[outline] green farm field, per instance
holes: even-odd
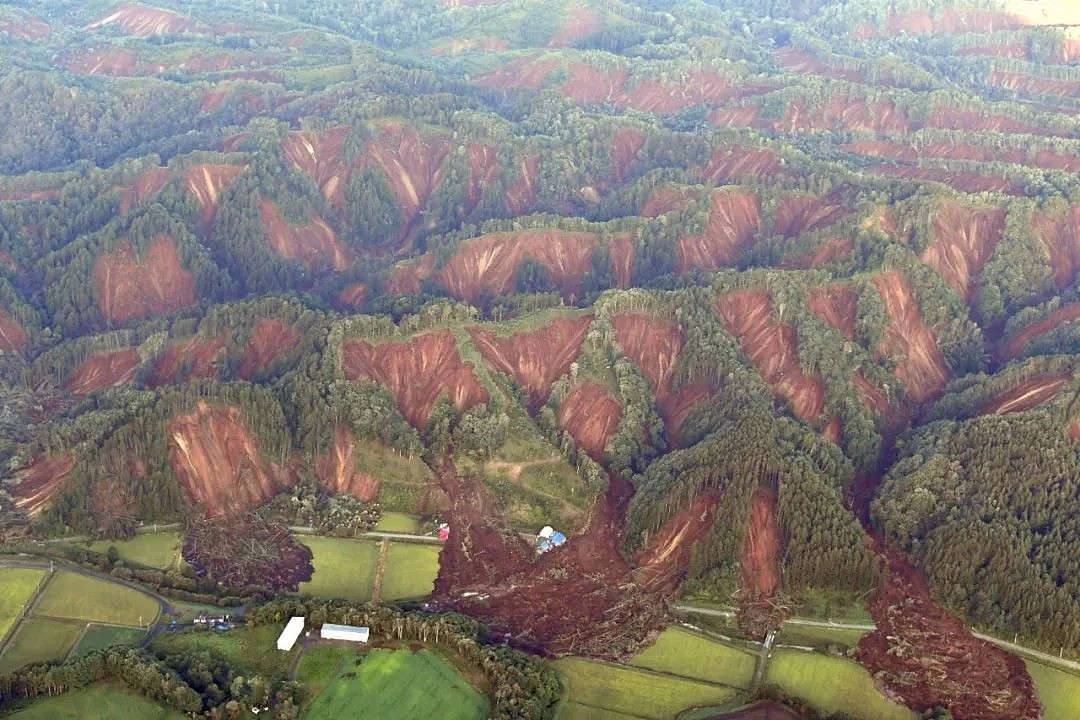
[[[1037,693],[1043,705],[1044,713],[1043,720],[1075,720],[1080,717],[1080,677],[1039,663],[1026,661],[1027,668],[1035,683]]]
[[[397,512],[384,512],[375,528],[376,531],[381,532],[411,534],[420,534],[422,528],[420,521],[417,517],[403,513]]]
[[[95,650],[102,649],[115,645],[136,645],[146,636],[147,630],[136,628],[94,624],[88,627],[73,651],[76,656],[85,655]]]
[[[157,568],[168,568],[173,564],[180,546],[180,536],[176,533],[149,533],[137,535],[129,539],[112,541],[104,540],[91,543],[89,547],[96,552],[106,553],[111,545],[115,547],[121,559],[125,561]]]
[[[270,625],[259,627],[243,627],[224,633],[197,630],[165,634],[158,637],[153,644],[154,649],[170,652],[184,652],[192,650],[204,650],[217,655],[244,671],[262,674],[268,677],[283,679],[287,676],[293,660],[299,652],[298,647],[287,653],[276,650],[276,640],[282,629],[279,625]]]
[[[62,618],[134,627],[150,625],[154,622],[160,611],[158,603],[150,597],[128,587],[71,572],[59,572],[50,582],[35,609],[34,615],[55,618]]]
[[[834,644],[850,647],[857,645],[858,641],[865,635],[865,631],[840,628],[832,628],[813,626],[795,625],[788,623],[783,626],[777,634],[776,640],[778,644],[818,647]]]
[[[440,546],[405,543],[390,543],[384,573],[381,594],[382,601],[390,602],[403,599],[424,598],[432,592],[434,581],[439,571],[439,562]]]
[[[0,658],[0,672],[9,672],[25,665],[40,662],[62,660],[66,657],[82,631],[84,624],[74,621],[58,620],[33,617],[22,624]]]
[[[312,704],[306,716],[307,720],[336,720],[340,718],[355,720],[426,720],[436,716],[442,720],[479,720],[487,716],[489,709],[488,699],[466,683],[456,671],[435,654],[427,650],[417,651],[376,649],[369,652],[359,664],[345,662]]]
[[[313,536],[304,536],[298,539],[312,550],[314,571],[311,582],[300,584],[299,591],[320,597],[339,598],[366,602],[370,600],[375,579],[379,546],[371,541]]]
[[[358,655],[355,649],[334,645],[318,645],[306,650],[298,663],[296,673],[296,680],[307,686],[316,694],[334,678],[342,664]]]
[[[751,684],[755,666],[755,658],[746,652],[681,628],[671,627],[660,634],[656,642],[629,661],[633,666],[693,679],[745,689]]]
[[[914,720],[915,714],[906,708],[887,701],[875,687],[872,679],[865,669],[851,661],[818,653],[782,649],[776,650],[769,664],[765,682],[779,687],[786,693],[803,699],[823,713],[846,713],[856,720]]]
[[[715,685],[628,667],[611,665],[575,658],[564,658],[553,662],[554,667],[565,679],[569,687],[568,704],[564,707],[559,719],[594,717],[617,717],[621,715],[658,720],[673,718],[683,710],[706,705],[720,705],[737,698],[739,690],[721,685]],[[583,708],[597,712],[590,716]]]
[[[0,638],[3,638],[10,629],[26,604],[34,593],[44,575],[44,571],[30,568],[7,568],[0,570]]]
[[[184,720],[185,715],[156,704],[135,694],[119,683],[98,682],[77,691],[73,691],[51,698],[40,700],[10,716],[20,720]]]

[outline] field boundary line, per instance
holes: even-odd
[[[35,591],[24,605],[15,621],[0,641],[0,661],[8,650],[12,641],[27,619],[31,617],[45,590],[55,576],[55,572],[50,570],[45,572]]]
[[[383,583],[387,562],[390,543],[389,540],[383,540],[380,544],[379,554],[377,559],[375,576],[372,588],[371,604],[376,604],[380,602]]]
[[[65,664],[71,660],[73,654],[82,641],[93,623],[89,622],[86,622],[79,634],[75,639],[68,651],[68,652],[64,659]]]
[[[623,712],[599,705],[583,702],[571,700],[567,700],[567,705],[572,705],[609,712],[613,712],[622,715],[633,718],[638,718],[641,720],[656,720],[655,716],[647,716]]]

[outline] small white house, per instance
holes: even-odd
[[[305,617],[294,616],[289,620],[277,641],[277,649],[283,651],[290,651],[303,631],[305,624]]]
[[[368,627],[361,627],[332,624],[323,624],[321,631],[321,636],[323,639],[336,640],[342,640],[361,643],[366,643],[369,639],[370,632]]]

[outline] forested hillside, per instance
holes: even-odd
[[[317,0],[129,3],[28,0],[0,4],[0,431],[0,527],[6,536],[131,535],[140,522],[212,523],[252,513],[297,523],[359,526],[386,509],[450,522],[435,599],[547,652],[622,657],[645,641],[678,596],[736,605],[743,631],[760,636],[813,597],[867,597],[879,629],[858,656],[894,695],[918,711],[949,707],[957,718],[1039,717],[1026,674],[944,631],[918,626],[912,591],[951,629],[950,611],[975,627],[1076,656],[1080,651],[1075,483],[1080,466],[1080,284],[1080,31],[1039,3],[990,0]],[[562,555],[536,559],[516,534],[553,523],[573,537]],[[588,601],[535,610],[538,569],[550,574],[545,594]],[[984,665],[970,673],[944,649],[955,642]]]

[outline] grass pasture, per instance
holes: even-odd
[[[1075,720],[1080,717],[1080,677],[1040,663],[1025,661],[1028,670],[1034,681],[1037,693],[1043,705],[1044,713],[1043,720]]]
[[[869,673],[859,665],[851,661],[818,653],[780,649],[775,651],[764,682],[777,686],[788,694],[801,698],[823,713],[845,713],[857,720],[914,720],[915,714],[906,708],[887,701],[877,690]]]
[[[377,544],[367,540],[347,539],[312,536],[303,536],[298,540],[312,549],[314,572],[311,582],[300,584],[299,591],[320,597],[337,598],[366,602],[371,599],[376,573],[379,548]]]
[[[152,647],[170,652],[185,652],[191,650],[203,650],[217,655],[246,672],[263,674],[268,677],[283,679],[288,675],[292,661],[299,652],[298,647],[287,653],[276,650],[276,640],[284,626],[269,625],[258,627],[241,627],[225,633],[201,630],[162,634],[155,641]]]
[[[439,556],[442,546],[408,543],[391,543],[388,550],[381,591],[381,600],[387,602],[392,602],[397,600],[422,598],[427,596],[432,592],[435,579],[439,571]]]
[[[358,664],[346,661],[313,702],[306,716],[307,720],[336,720],[341,717],[356,720],[426,720],[436,716],[442,720],[479,720],[489,713],[489,701],[462,679],[456,671],[435,654],[427,650],[418,651],[373,649]]]
[[[95,624],[88,627],[73,651],[75,656],[82,656],[95,650],[102,649],[115,645],[137,645],[146,635],[146,630],[134,628]]]
[[[622,717],[643,718],[658,720],[673,718],[682,710],[707,705],[720,705],[735,699],[740,692],[736,689],[623,666],[612,665],[576,658],[564,658],[553,662],[554,667],[565,679],[569,687],[569,694],[558,720],[577,720],[581,718],[608,718],[618,720]]]
[[[160,607],[154,599],[135,590],[118,584],[71,572],[61,571],[51,580],[34,611],[35,615],[133,627],[139,626],[141,617],[142,626],[150,626],[160,613]]]
[[[840,628],[830,628],[814,626],[796,625],[787,622],[779,631],[776,638],[777,644],[816,647],[823,647],[832,644],[853,648],[866,633],[865,631]]]
[[[185,715],[156,704],[132,692],[119,683],[103,681],[55,697],[39,700],[10,716],[19,720],[120,720],[128,718],[142,720],[184,720]]]
[[[384,512],[379,521],[374,529],[379,532],[410,534],[420,534],[422,530],[421,522],[417,517],[403,513],[397,512]]]
[[[316,694],[334,678],[342,664],[357,656],[357,651],[351,648],[332,645],[317,645],[305,651],[298,664],[296,674],[296,681],[308,686]]]
[[[751,684],[755,667],[755,658],[748,653],[698,634],[678,627],[669,627],[658,637],[656,642],[633,658],[630,665],[687,678],[744,689]]]
[[[0,673],[8,672],[32,663],[62,660],[66,657],[82,631],[84,624],[77,622],[33,617],[23,623],[0,658]]]
[[[6,568],[0,570],[0,639],[6,635],[39,585],[45,573],[41,570],[29,568]]]
[[[127,562],[158,568],[168,568],[172,566],[180,546],[180,535],[176,533],[161,532],[140,534],[129,539],[112,541],[106,540],[89,543],[90,550],[106,554],[110,546],[115,547],[121,559]]]

